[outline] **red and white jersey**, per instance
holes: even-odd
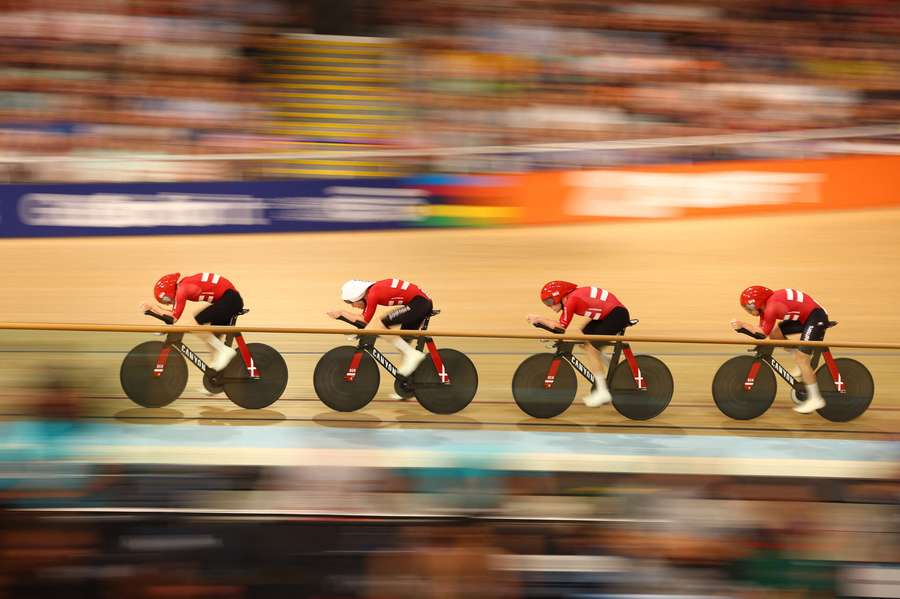
[[[821,307],[806,293],[798,290],[790,289],[783,289],[774,291],[767,301],[763,312],[760,316],[759,326],[767,336],[774,327],[776,322],[780,320],[787,321],[793,320],[803,322],[807,319],[812,311]]]
[[[424,291],[413,283],[395,278],[379,280],[369,287],[365,297],[366,306],[362,316],[367,324],[374,315],[377,306],[400,306],[408,304],[414,297],[421,296],[430,299]]]
[[[236,289],[229,280],[219,274],[206,272],[184,277],[178,281],[173,310],[173,318],[179,319],[185,307],[185,301],[199,301],[212,303],[218,300],[226,290]]]
[[[559,323],[566,329],[575,315],[584,316],[592,320],[603,320],[615,307],[625,307],[612,293],[605,289],[594,287],[578,287],[566,297]]]

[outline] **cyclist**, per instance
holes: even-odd
[[[558,321],[535,315],[528,315],[527,320],[532,325],[538,323],[551,328],[566,329],[575,315],[588,317],[589,321],[582,329],[583,334],[612,335],[620,333],[628,326],[630,318],[627,308],[608,290],[597,287],[579,287],[574,283],[558,280],[553,280],[544,285],[540,292],[541,301],[555,312],[561,313]],[[601,342],[582,343],[585,350],[588,364],[594,374],[596,387],[582,400],[587,407],[596,407],[610,402],[612,398],[606,383],[605,367],[610,359],[602,353],[602,348],[609,344]]]
[[[216,273],[204,272],[180,278],[180,273],[167,274],[160,278],[153,287],[154,298],[160,305],[161,310],[155,309],[150,303],[144,302],[140,306],[143,312],[150,311],[162,317],[171,324],[179,320],[185,308],[187,301],[206,302],[211,304],[196,314],[195,319],[199,325],[229,325],[233,317],[239,314],[243,307],[243,300],[233,284],[226,278]],[[209,367],[221,373],[236,355],[236,349],[227,346],[218,336],[206,332],[194,334],[210,348],[212,355]]]
[[[362,315],[338,310],[326,312],[328,316],[336,319],[342,317],[352,321],[362,320],[367,326],[371,321],[378,306],[397,306],[382,317],[381,323],[386,329],[400,325],[401,330],[418,330],[433,309],[433,302],[420,287],[404,280],[393,278],[376,281],[350,280],[344,283],[341,289],[341,297],[344,302],[362,311]],[[408,378],[425,358],[426,354],[415,349],[400,336],[392,336],[392,344],[404,355],[397,373]]]
[[[753,333],[766,336],[772,339],[783,340],[789,335],[800,334],[800,341],[820,341],[824,339],[829,320],[826,311],[806,293],[795,289],[782,289],[775,291],[763,286],[754,285],[747,288],[740,295],[740,304],[749,313],[760,318],[758,326],[735,319],[731,321],[731,326],[736,330],[744,329]],[[793,355],[807,391],[807,399],[793,408],[797,412],[806,414],[818,410],[826,405],[818,387],[811,364],[812,347],[802,347],[799,351],[792,349],[787,350]],[[776,321],[780,321],[776,327]]]

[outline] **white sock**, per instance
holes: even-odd
[[[401,337],[395,336],[392,340],[392,344],[405,356],[416,351]]]
[[[196,335],[215,353],[223,350],[227,347],[221,339],[214,335],[210,333],[197,333]]]
[[[819,388],[817,382],[812,384],[806,384],[807,398],[817,397],[821,397]]]
[[[596,388],[601,390],[608,391],[605,376],[599,376],[594,374]]]

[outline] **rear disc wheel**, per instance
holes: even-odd
[[[610,392],[615,409],[624,416],[633,420],[646,420],[654,418],[664,411],[672,399],[674,388],[673,378],[668,367],[660,359],[647,355],[636,355],[635,357],[645,388],[640,390],[627,361],[620,362],[614,370]]]

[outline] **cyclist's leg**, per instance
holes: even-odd
[[[815,383],[814,375],[810,367],[808,357],[805,361],[799,351],[795,348],[783,348],[786,352],[792,356],[795,365],[790,374],[796,378],[801,378],[805,384]],[[793,337],[802,333],[804,329],[804,323],[793,320],[781,321],[770,333],[770,338],[774,340],[786,340],[789,336]]]
[[[795,321],[781,321],[770,333],[769,338],[776,340],[786,340],[788,335],[792,336],[800,333],[802,328],[802,324]],[[794,363],[795,363],[790,372],[791,376],[802,379],[803,375],[801,368],[797,362],[795,355],[798,349],[794,348],[784,347],[779,349],[781,349],[791,356]]]
[[[198,313],[195,318],[197,323],[203,325],[210,325],[227,326],[231,320],[243,307],[242,297],[235,290],[227,290],[220,299]],[[210,349],[212,353],[212,357],[210,361],[210,368],[217,371],[222,371],[236,355],[236,349],[227,346],[218,336],[209,333],[197,333],[196,336],[202,340]]]
[[[595,387],[588,396],[583,398],[584,403],[590,407],[602,405],[611,401],[611,396],[606,383],[606,375],[608,360],[602,350],[610,343],[598,341],[582,344],[585,351],[585,359],[595,378]],[[622,307],[616,307],[602,320],[589,322],[582,330],[583,334],[602,335],[615,335],[625,329],[629,321],[628,310]]]
[[[382,319],[382,325],[386,328],[391,328],[399,325],[402,330],[418,330],[431,311],[433,306],[432,301],[420,296],[412,299],[406,306],[401,306],[385,315]],[[399,374],[406,377],[410,376],[427,355],[413,348],[407,340],[399,336],[392,336],[391,343],[402,353],[403,359],[398,369]]]
[[[811,364],[811,356],[814,351],[813,347],[803,347],[794,352],[795,359],[802,373],[802,377],[807,389],[807,400],[795,407],[795,411],[802,413],[808,413],[825,406],[825,402],[818,387]],[[800,341],[823,341],[827,329],[828,317],[824,310],[820,308],[812,312],[802,326]]]

